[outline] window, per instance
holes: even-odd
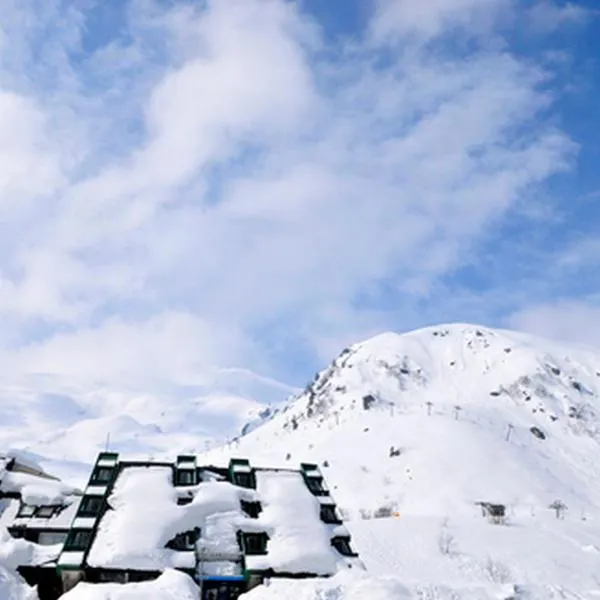
[[[248,488],[254,488],[252,474],[247,472],[234,472],[232,478],[233,484],[241,487]]]
[[[32,517],[35,512],[36,508],[35,506],[26,504],[21,504],[18,512],[17,517]]]
[[[51,545],[64,544],[67,537],[67,533],[58,531],[40,531],[37,543],[41,545]]]
[[[106,460],[108,461],[112,461],[116,462],[118,459],[118,453],[108,452],[100,452],[98,456],[98,461]]]
[[[119,583],[123,584],[128,583],[128,571],[112,570],[105,570],[107,571],[102,571],[98,574],[98,578],[99,582],[104,583]]]
[[[106,484],[110,482],[113,478],[114,468],[108,467],[96,467],[92,474],[91,483]]]
[[[327,490],[325,488],[323,484],[323,480],[321,477],[315,478],[317,477],[306,477],[306,484],[310,491],[315,495],[323,495],[327,494]]]
[[[192,469],[177,469],[175,476],[175,485],[196,485],[196,471]]]
[[[197,528],[193,530],[178,534],[171,540],[167,543],[167,547],[173,550],[185,551],[188,550],[194,550],[195,546],[200,534],[200,530]]]
[[[35,514],[35,518],[50,518],[55,514],[57,507],[53,506],[41,506],[36,509]]]
[[[71,530],[69,534],[65,543],[64,549],[67,550],[78,551],[82,551],[87,549],[91,540],[92,534],[92,530]]]
[[[257,518],[262,511],[262,507],[260,503],[256,501],[252,502],[241,500],[241,506],[242,510],[246,513],[246,515],[252,518]]]
[[[156,573],[149,571],[129,571],[127,581],[131,583],[154,580],[160,575],[160,573]]]
[[[321,505],[320,510],[320,517],[323,522],[327,524],[340,524],[341,522],[337,514],[335,509],[335,505]]]
[[[357,555],[352,549],[350,545],[350,537],[336,537],[331,540],[331,544],[338,552],[344,556],[350,557],[357,556]]]
[[[186,505],[192,502],[193,498],[192,496],[186,496],[184,497],[178,497],[177,499],[177,503],[179,506]]]
[[[246,555],[256,555],[267,554],[267,547],[268,537],[266,533],[242,533],[242,538],[243,550]]]
[[[84,496],[80,504],[78,511],[78,516],[87,517],[94,517],[99,514],[103,504],[103,498],[100,496]]]

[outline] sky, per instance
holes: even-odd
[[[3,0],[0,30],[0,373],[5,381],[71,381],[146,389],[165,381],[188,387],[205,383],[216,367],[238,367],[300,386],[346,345],[377,333],[458,321],[519,329],[570,342],[600,347],[600,65],[600,11],[593,1],[518,0]]]

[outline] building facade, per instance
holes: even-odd
[[[199,584],[201,600],[236,600],[239,595],[268,578],[327,577],[341,569],[362,567],[318,465],[303,463],[298,470],[257,467],[245,459],[231,459],[226,467],[198,464],[195,455],[181,455],[173,462],[143,462],[122,460],[118,453],[104,452],[99,454],[84,490],[61,495],[48,493],[40,504],[34,493],[19,493],[18,485],[8,496],[5,491],[4,508],[0,521],[13,537],[27,542],[32,549],[19,571],[28,582],[39,586],[41,600],[54,600],[81,581],[129,583],[154,579],[167,568],[174,568],[187,573]]]

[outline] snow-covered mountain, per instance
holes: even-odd
[[[246,433],[205,453],[198,461],[223,464],[232,456],[247,457],[255,464],[297,466],[301,460],[320,464],[336,502],[345,513],[354,544],[369,570],[367,575],[347,580],[281,582],[249,592],[247,600],[289,596],[313,600],[327,596],[337,600],[406,599],[423,600],[548,600],[552,598],[590,599],[599,597],[600,517],[600,351],[565,346],[519,333],[456,323],[400,334],[387,333],[347,348],[302,391],[286,403],[277,402],[278,385],[266,384],[273,395],[260,402],[221,381],[218,387],[231,393],[232,401],[221,405],[224,395],[214,395],[215,412],[234,412],[233,422]],[[61,457],[73,456],[73,445],[80,461],[102,444],[99,431],[117,431],[115,444],[123,453],[148,452],[171,454],[185,446],[202,452],[205,438],[218,438],[201,415],[207,396],[197,405],[185,394],[174,399],[108,395],[103,411],[90,421],[73,418],[68,427],[40,441],[21,446],[53,457],[53,472],[60,474],[71,467]],[[116,598],[161,597],[176,584],[176,574],[165,574],[151,589],[106,589]],[[505,505],[507,526],[494,526],[481,514],[480,502]],[[81,587],[72,598],[88,598],[92,591]],[[178,594],[193,594],[181,579]],[[117,417],[119,405],[127,408]]]
[[[298,396],[231,447],[214,452],[215,460],[225,454],[249,455],[259,461],[284,463],[310,459],[323,465],[338,501],[351,515],[387,510],[426,515],[442,515],[472,512],[476,502],[504,503],[514,510],[529,511],[544,508],[558,499],[577,512],[600,509],[600,355],[586,349],[568,348],[519,333],[458,324],[424,329],[402,335],[387,333],[346,349]]]
[[[27,452],[32,459],[67,480],[75,480],[79,483],[88,476],[90,465],[106,445],[131,457],[143,457],[190,452],[199,453],[238,434],[245,424],[259,418],[269,403],[281,402],[299,390],[245,369],[214,369],[202,375],[202,384],[184,386],[164,384],[149,391],[136,387],[96,386],[44,377],[36,378],[11,386],[5,383],[0,389],[0,450],[16,449]]]

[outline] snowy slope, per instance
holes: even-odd
[[[506,525],[494,525],[481,518],[449,517],[451,518],[414,516],[354,521],[350,526],[356,547],[360,550],[370,575],[376,577],[393,573],[414,593],[424,589],[487,590],[517,585],[544,599],[553,597],[550,591],[569,591],[585,598],[600,598],[600,518],[587,516],[584,521],[579,514],[570,513],[557,520],[553,514],[541,511],[531,515],[510,515]]]
[[[302,460],[321,463],[338,502],[351,516],[387,507],[405,514],[440,515],[463,513],[474,514],[476,501],[503,503],[522,510],[545,508],[558,498],[575,511],[600,509],[600,355],[587,350],[560,347],[526,335],[465,325],[455,325],[419,330],[405,335],[385,334],[348,348],[323,371],[308,388],[281,411],[235,444],[211,453],[210,459],[222,461],[231,455],[248,455],[261,463],[296,463]]]

